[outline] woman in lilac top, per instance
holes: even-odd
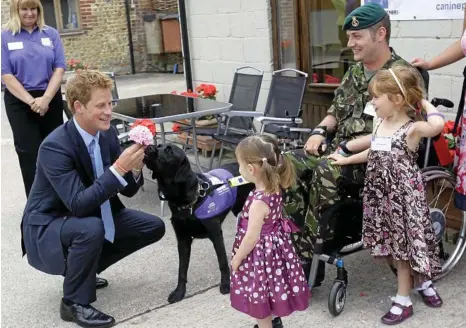
[[[15,148],[18,156],[27,197],[34,181],[38,149],[43,139],[57,127],[63,123],[63,104],[60,89],[61,83],[66,66],[64,52],[60,36],[56,29],[44,24],[43,8],[39,0],[11,0],[10,17],[5,29],[1,33],[1,73],[2,81],[5,86],[4,102],[8,119],[13,132]]]

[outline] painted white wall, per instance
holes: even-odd
[[[234,74],[236,69],[245,65],[257,67],[265,72],[257,107],[257,111],[263,111],[264,109],[273,69],[272,62],[272,32],[269,1],[265,0],[197,0],[186,2],[187,6],[188,28],[192,65],[193,82],[195,86],[201,83],[214,83],[219,91],[217,100],[228,100],[230,93]]]
[[[432,20],[430,21],[392,21],[392,35],[391,44],[400,56],[409,61],[415,57],[430,59],[436,56],[461,37],[463,20]],[[456,113],[457,107],[461,93],[461,89],[463,81],[462,74],[466,62],[464,59],[447,67],[429,72],[430,77],[429,98],[437,97],[451,99],[455,104],[455,108],[448,111]]]

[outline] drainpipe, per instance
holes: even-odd
[[[130,55],[131,67],[131,71],[133,75],[136,74],[135,66],[134,53],[134,48],[133,43],[131,26],[130,11],[130,5],[129,0],[124,0],[125,2],[126,19],[127,25],[128,34],[129,46]]]
[[[185,0],[178,0],[179,16],[181,32],[182,44],[182,51],[184,62],[184,72],[186,83],[187,89],[193,90],[191,63],[189,45],[189,40],[188,35],[187,24],[186,11]]]

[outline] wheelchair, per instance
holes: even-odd
[[[346,300],[346,291],[348,284],[348,273],[344,265],[344,256],[363,250],[362,231],[362,193],[364,181],[351,181],[342,174],[342,178],[336,184],[341,201],[324,209],[319,216],[319,220],[308,282],[310,289],[314,286],[318,274],[322,273],[319,267],[320,261],[336,266],[337,272],[328,300],[328,307],[331,314],[337,316],[342,313]],[[426,181],[430,213],[440,250],[440,258],[442,266],[441,273],[432,279],[435,281],[441,279],[449,273],[460,260],[466,248],[466,214],[454,207],[454,191],[456,183],[455,175],[449,169],[439,166],[431,138],[422,140],[419,149],[419,155],[418,164]],[[448,107],[453,107],[453,102],[444,99],[434,98],[431,102],[435,107],[442,105]],[[396,270],[391,267],[392,271],[396,274]]]

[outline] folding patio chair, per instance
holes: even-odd
[[[256,67],[250,66],[246,66],[236,69],[228,102],[232,104],[232,112],[254,112],[256,109],[264,72]],[[212,137],[216,134],[222,134],[225,129],[226,118],[223,114],[217,117],[217,127],[207,128],[196,128],[196,136],[208,136]],[[254,129],[253,117],[242,117],[238,116],[231,119],[230,122],[230,127],[239,127],[245,129]],[[183,148],[186,149],[189,145],[189,141],[191,126],[182,127],[182,131],[188,132],[188,136]],[[209,170],[212,169],[213,159],[214,159],[216,150],[214,144],[209,164]],[[258,73],[251,74],[244,72],[241,72],[248,69],[252,69]]]
[[[227,118],[224,131],[213,136],[214,139],[222,143],[218,161],[220,166],[224,148],[233,149],[244,138],[256,132],[255,129],[242,126],[232,128],[230,122],[234,119],[252,119],[257,118],[261,124],[260,133],[268,133],[273,134],[280,138],[296,139],[300,137],[300,130],[290,131],[290,127],[299,129],[298,125],[302,123],[302,119],[300,117],[302,112],[301,108],[307,81],[308,74],[294,69],[284,69],[273,72],[272,79],[264,112],[249,112],[243,111],[239,112],[231,111],[224,114]]]

